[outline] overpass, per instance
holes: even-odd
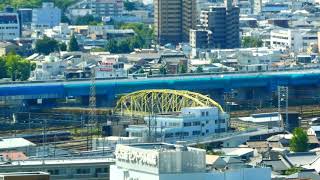
[[[96,90],[98,105],[114,105],[116,99],[119,95],[129,93],[140,90],[151,89],[165,89],[188,90],[208,94],[219,102],[223,102],[223,94],[234,90],[238,91],[237,95],[239,99],[244,98],[254,99],[259,98],[266,98],[276,91],[277,86],[289,86],[291,93],[298,89],[304,90],[309,88],[316,91],[320,82],[320,70],[305,70],[303,71],[269,72],[257,73],[240,73],[224,74],[204,75],[182,76],[158,77],[139,79],[118,79],[96,80]],[[69,97],[88,99],[90,86],[91,84],[90,80],[79,80],[75,81],[61,81],[6,83],[0,84],[0,100],[4,101],[11,100],[16,100],[33,101],[37,99],[49,100],[56,99],[63,99]],[[299,93],[292,93],[296,96],[299,96]]]

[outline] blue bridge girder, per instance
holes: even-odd
[[[277,86],[318,86],[320,82],[320,70],[307,70],[303,71],[277,72],[228,74],[210,75],[181,76],[169,77],[163,77],[139,79],[123,79],[101,80],[96,80],[96,92],[97,96],[107,97],[114,100],[118,94],[124,94],[145,89],[171,89],[197,91],[219,90],[223,92],[227,92],[231,89],[246,88],[266,88],[270,91],[276,91]],[[32,99],[46,99],[55,98],[78,97],[89,96],[89,91],[91,83],[90,80],[80,81],[59,81],[20,83],[6,83],[0,84],[0,100],[11,99],[17,99],[21,100]]]

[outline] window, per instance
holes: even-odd
[[[48,173],[50,173],[50,175],[59,175],[60,174],[58,169],[53,169],[55,170],[48,170]]]
[[[206,123],[207,124],[210,122],[207,120]]]
[[[209,130],[207,128],[206,133],[209,133]]]
[[[205,112],[201,112],[201,116],[205,116]]]
[[[192,123],[194,127],[195,126],[199,126],[200,125],[200,121],[197,121]]]
[[[168,138],[173,137],[174,134],[172,133],[166,133],[165,136],[165,138]]]
[[[102,173],[102,168],[96,168],[96,173]]]
[[[193,130],[192,135],[198,135],[202,132],[198,131],[194,131]]]
[[[210,115],[209,114],[208,110],[206,113],[206,116]]]
[[[184,127],[188,127],[191,126],[191,122],[186,122],[188,123],[184,123]]]
[[[82,168],[83,169],[78,169],[76,170],[76,174],[90,174],[90,169],[86,169]]]

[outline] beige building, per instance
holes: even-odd
[[[154,0],[154,16],[155,34],[157,42],[162,45],[168,43],[177,44],[183,41],[188,41],[189,37],[189,30],[196,26],[196,0]]]
[[[181,21],[182,17],[182,1],[180,0],[155,0],[154,3],[155,33],[157,42],[160,44],[164,44],[171,43],[176,44],[180,42],[181,42],[182,34],[182,25]]]
[[[197,0],[182,0],[183,4],[182,29],[182,39],[184,42],[188,42],[189,40],[190,29],[195,29],[197,24]]]

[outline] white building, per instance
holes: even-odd
[[[93,139],[92,142],[92,150],[113,150],[115,149],[117,144],[131,144],[138,143],[140,142],[140,138],[134,137],[128,137],[112,136],[108,136],[110,137],[105,137]]]
[[[242,168],[223,171],[206,170],[206,154],[205,150],[195,148],[187,147],[181,144],[174,145],[168,144],[160,143],[158,144],[146,144],[124,145],[117,145],[116,152],[116,165],[112,165],[110,168],[110,180],[179,180],[221,180],[256,180],[258,176],[260,180],[271,180],[271,170],[268,168]]]
[[[311,126],[307,131],[308,135],[316,136],[319,140],[320,138],[320,126]]]
[[[275,112],[273,113],[268,113],[252,114],[251,116],[247,117],[239,117],[238,120],[249,123],[259,125],[271,127],[279,127],[282,121],[283,120],[281,115],[278,114],[280,113]]]
[[[318,40],[317,31],[309,29],[276,29],[271,31],[270,44],[271,48],[275,48],[284,50],[288,50],[292,51],[296,53],[301,52],[306,52],[307,50],[310,46],[318,43]]]
[[[23,138],[3,138],[5,139],[0,139],[0,152],[6,152],[14,150],[21,151],[26,153],[29,152],[30,149],[29,148],[37,146],[35,144]]]
[[[61,21],[61,10],[53,5],[55,4],[51,2],[43,2],[42,7],[37,9],[33,9],[32,20],[32,24],[33,28],[38,29],[42,29],[51,28],[55,26],[58,26]]]
[[[58,57],[51,55],[43,57],[43,59],[36,61],[36,66],[35,70],[31,72],[30,80],[42,80],[57,79],[62,78],[57,76],[61,75],[62,77],[63,73],[67,67],[67,61],[65,61],[61,59]]]
[[[280,62],[281,58],[281,54],[280,50],[271,50],[267,48],[249,48],[247,49],[239,50],[237,54],[239,69],[239,71],[246,71],[244,72],[251,71],[266,71],[270,69],[273,63]]]
[[[3,41],[9,40],[13,40],[20,37],[21,33],[20,22],[20,20],[17,13],[13,13],[1,12],[0,15],[0,40]]]
[[[118,55],[98,55],[102,58],[101,59],[98,63],[98,64],[95,68],[95,73],[96,73],[95,77],[98,78],[121,78],[126,77],[128,76],[127,72],[124,68],[124,63],[122,63],[118,61],[119,57]]]
[[[228,127],[228,115],[224,112],[219,111],[217,107],[191,107],[187,108],[183,108],[180,114],[160,114],[155,117],[145,117],[144,119],[147,125],[139,126],[134,125],[130,126],[126,129],[129,133],[129,137],[141,137],[146,140],[147,140],[149,133],[149,122],[151,130],[152,136],[167,142],[174,140],[187,139],[192,139],[212,135],[212,134],[226,132]]]

